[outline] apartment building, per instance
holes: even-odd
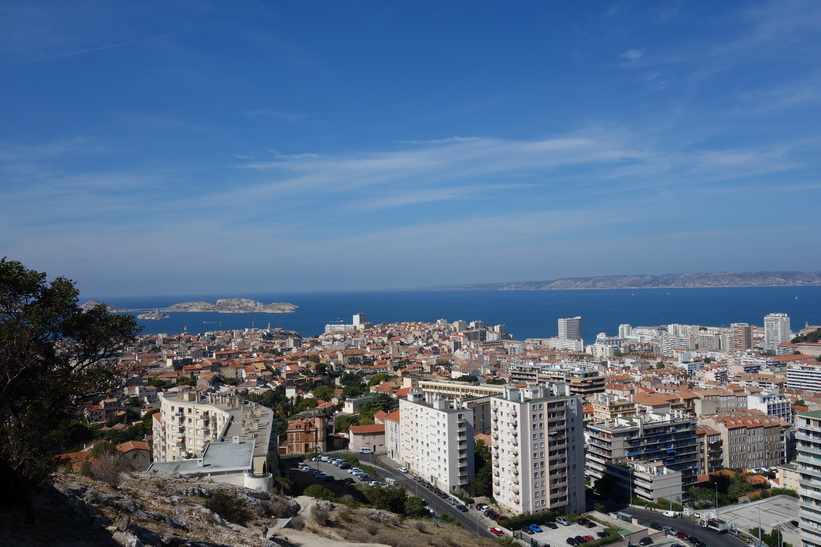
[[[469,493],[475,474],[473,455],[474,445],[473,412],[461,406],[461,400],[451,401],[437,394],[424,393],[420,387],[410,389],[407,399],[400,400],[400,416],[398,461],[413,473],[447,493],[460,492]],[[389,446],[391,440],[385,439]]]
[[[784,422],[792,424],[792,407],[790,401],[781,393],[771,391],[748,395],[747,401],[749,409],[759,410],[768,415],[778,418]]]
[[[632,416],[636,414],[636,403],[628,398],[622,398],[606,393],[598,393],[589,401],[593,411],[592,421],[608,421],[623,416]]]
[[[788,365],[787,372],[787,389],[807,390],[810,391],[821,392],[821,363],[808,359],[807,360],[793,362]]]
[[[791,338],[790,319],[788,315],[784,313],[772,313],[764,316],[764,346],[766,350],[775,352],[780,344],[786,342],[790,342]]]
[[[785,440],[782,428],[786,428],[788,424],[777,418],[768,416],[759,410],[746,410],[700,417],[699,423],[708,426],[720,433],[723,447],[723,459],[722,463],[725,468],[750,468],[775,467],[784,461]]]
[[[272,470],[275,470],[278,450],[274,415],[271,409],[245,400],[238,393],[201,395],[193,389],[182,389],[176,393],[160,393],[160,411],[153,421],[153,443],[154,461],[148,470],[203,477],[215,481],[233,484],[266,491],[273,485]]]
[[[681,503],[682,490],[682,474],[665,466],[660,462],[646,462],[628,460],[613,463],[607,462],[604,472],[614,478],[616,487],[624,491],[631,498],[638,498],[657,503],[661,499]]]
[[[566,383],[569,387],[571,394],[587,397],[596,393],[604,392],[606,380],[604,376],[595,365],[586,365],[579,363],[546,363],[515,361],[509,365],[510,383],[544,384],[551,383]]]
[[[821,547],[821,411],[813,411],[796,415],[797,425],[797,455],[796,466],[799,474],[800,522],[800,536],[804,547]]]
[[[571,318],[562,318],[558,319],[558,338],[561,340],[582,340],[582,318],[579,316]]]
[[[493,478],[493,496],[499,506],[511,514],[535,513],[551,510],[579,513],[584,512],[584,479],[582,471],[583,445],[583,415],[581,398],[571,394],[565,383],[548,386],[536,386],[523,389],[505,388],[504,393],[491,399]]]
[[[697,483],[698,457],[695,420],[680,412],[661,414],[651,412],[631,417],[622,417],[604,422],[594,422],[587,425],[588,448],[585,462],[587,475],[594,479],[602,477],[605,472],[606,464],[631,459],[652,462],[657,461],[682,474],[681,482],[684,490]]]

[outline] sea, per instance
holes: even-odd
[[[726,327],[737,321],[761,326],[768,313],[785,313],[790,316],[792,331],[798,331],[806,325],[821,325],[821,286],[798,287],[744,287],[722,288],[514,291],[468,290],[413,290],[201,295],[94,298],[110,305],[141,311],[165,308],[173,304],[190,301],[215,301],[219,298],[249,298],[263,303],[288,302],[299,306],[293,313],[281,314],[254,313],[235,314],[185,312],[169,312],[170,318],[162,320],[138,320],[144,334],[204,333],[209,331],[277,327],[298,332],[302,337],[312,337],[324,332],[326,324],[351,323],[353,314],[364,313],[373,324],[409,321],[435,322],[439,319],[473,321],[482,321],[486,325],[505,324],[505,330],[516,339],[557,336],[559,318],[581,316],[585,343],[593,343],[598,333],[616,335],[620,324],[627,323],[634,327],[679,324]]]

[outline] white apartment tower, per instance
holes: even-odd
[[[500,507],[514,515],[552,510],[581,514],[585,509],[584,488],[584,454],[582,401],[579,397],[570,395],[566,383],[520,389],[506,387],[502,395],[491,398],[491,424],[493,467],[493,495]]]
[[[458,399],[451,406],[451,401],[438,394],[424,394],[419,387],[410,390],[407,399],[400,400],[401,425],[399,429],[399,461],[412,472],[445,492],[466,492],[474,480],[474,443],[473,410],[461,407]]]
[[[772,313],[764,316],[764,341],[765,349],[774,352],[780,344],[791,340],[790,319],[788,315],[784,313]]]
[[[579,316],[571,318],[562,318],[558,319],[558,338],[561,340],[582,340],[582,318]]]
[[[814,411],[797,415],[797,432],[796,436],[798,457],[795,463],[799,474],[800,496],[800,536],[804,547],[821,547],[821,411]]]

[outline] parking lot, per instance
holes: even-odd
[[[604,532],[604,528],[599,524],[593,521],[589,521],[592,527],[587,527],[581,524],[575,522],[568,525],[556,524],[556,529],[549,528],[548,525],[539,525],[541,532],[525,532],[522,539],[532,538],[540,543],[549,544],[552,546],[564,546],[569,545],[567,539],[579,537],[588,540],[583,536],[587,536],[592,539],[598,539],[598,532]]]

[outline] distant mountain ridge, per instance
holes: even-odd
[[[650,275],[623,275],[564,278],[554,280],[522,282],[509,282],[438,287],[442,289],[469,290],[571,290],[594,289],[637,289],[735,287],[794,286],[821,286],[821,272],[806,272],[782,271],[780,272],[737,272],[689,273]]]

